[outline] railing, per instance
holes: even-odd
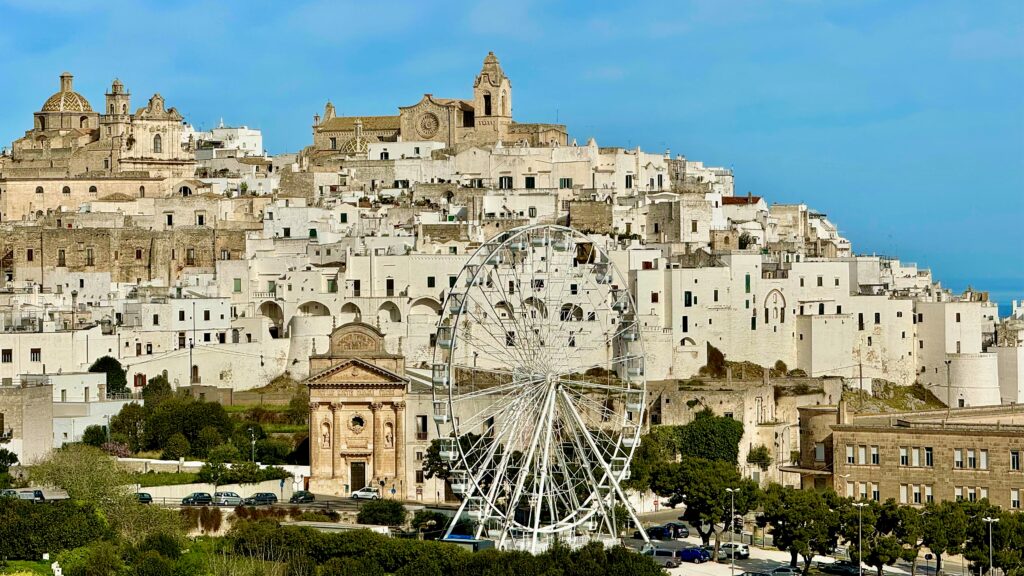
[[[272,299],[276,298],[276,292],[257,292],[252,293],[253,297],[259,299]]]

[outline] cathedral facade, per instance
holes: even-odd
[[[365,158],[368,144],[372,142],[421,141],[443,142],[447,147],[455,148],[462,144],[477,145],[490,145],[500,142],[506,145],[561,146],[568,144],[568,136],[565,125],[522,123],[513,121],[512,84],[492,51],[485,58],[481,69],[473,82],[473,97],[469,99],[440,98],[427,93],[417,103],[399,108],[396,116],[337,116],[334,105],[328,101],[322,117],[318,115],[314,118],[312,154],[320,157]]]
[[[105,96],[104,107],[97,112],[84,96],[74,90],[73,76],[65,71],[60,77],[59,90],[48,98],[33,116],[33,127],[11,145],[11,154],[0,159],[0,221],[40,216],[50,210],[76,210],[79,205],[112,194],[121,194],[133,197],[167,195],[173,188],[173,181],[193,177],[195,170],[194,152],[188,142],[183,142],[182,116],[174,107],[167,107],[162,96],[154,93],[145,106],[131,112],[131,94],[119,80],[114,80]]]

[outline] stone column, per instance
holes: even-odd
[[[320,444],[314,441],[319,438],[319,418],[318,413],[320,406],[320,402],[310,402],[308,405],[308,432],[310,440],[310,472],[311,476],[315,476],[320,465],[320,452],[314,447]]]
[[[373,402],[370,406],[372,417],[372,463],[373,468],[371,478],[377,479],[381,479],[382,475],[382,463],[383,444],[382,435],[384,420],[381,409],[383,405],[379,402]]]
[[[406,440],[404,436],[404,423],[406,403],[402,401],[394,403],[395,421],[394,443],[395,455],[395,464],[396,476],[395,481],[400,499],[405,500],[408,496],[405,491],[405,485],[406,479],[405,470],[406,448]]]
[[[342,476],[342,464],[340,451],[341,445],[341,431],[343,424],[342,420],[343,408],[343,404],[339,402],[334,402],[330,405],[332,413],[331,449],[332,461],[332,478],[338,478]]]

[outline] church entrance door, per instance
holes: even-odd
[[[352,462],[350,465],[351,491],[353,492],[366,486],[366,462]]]

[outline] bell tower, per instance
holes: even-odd
[[[125,136],[130,123],[130,94],[119,79],[114,79],[110,89],[105,95],[105,104],[101,124],[101,137],[113,139]]]
[[[490,131],[494,132],[493,139],[498,140],[502,138],[506,132],[507,126],[512,122],[512,90],[511,83],[493,52],[489,52],[485,58],[480,72],[477,76],[474,83],[474,109],[475,125],[479,130]]]

